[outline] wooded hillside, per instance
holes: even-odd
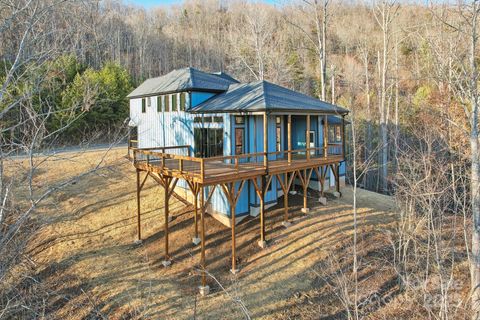
[[[7,257],[0,270],[0,280],[20,258],[12,253],[12,242],[21,250],[26,244],[16,238],[25,225],[14,222],[18,216],[26,218],[46,196],[30,196],[30,206],[22,210],[10,195],[18,177],[6,176],[4,170],[5,159],[12,154],[23,153],[32,156],[37,151],[62,145],[96,141],[119,142],[127,137],[128,106],[125,96],[137,85],[147,78],[162,75],[174,69],[189,66],[208,71],[224,71],[243,81],[265,79],[350,109],[349,171],[347,181],[353,185],[395,196],[399,220],[398,228],[392,234],[393,266],[402,290],[422,293],[415,300],[426,315],[447,319],[472,308],[474,319],[480,315],[480,163],[478,153],[478,23],[479,3],[474,1],[450,5],[435,1],[431,4],[391,1],[370,2],[325,0],[279,1],[276,5],[239,1],[187,1],[180,5],[147,9],[117,1],[8,0],[0,2],[0,125],[2,132],[0,198],[0,224],[5,226],[0,237],[0,257]],[[432,279],[438,280],[441,303],[433,307],[420,302],[430,292],[427,284]],[[473,302],[450,300],[454,282],[469,292]],[[459,268],[469,262],[472,286],[457,279]],[[358,317],[357,299],[345,301],[347,308]],[[26,184],[36,172],[33,164],[21,182]]]

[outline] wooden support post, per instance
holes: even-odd
[[[289,188],[285,187],[283,188],[284,196],[284,219],[283,224],[286,228],[288,226],[289,222],[289,211],[288,200]],[[284,175],[284,180],[285,186],[288,186],[288,175],[287,171]]]
[[[141,189],[140,186],[140,170],[138,169],[136,170],[137,184],[137,238],[135,242],[136,243],[140,243],[142,242],[141,233],[141,215],[140,196]]]
[[[341,196],[340,187],[340,165],[339,163],[335,165],[336,173],[336,190],[339,196]]]
[[[307,161],[310,160],[310,117],[309,113],[306,117],[306,157]]]
[[[292,148],[291,130],[292,128],[291,116],[289,113],[288,118],[287,130],[288,148],[288,164],[291,164],[292,156],[292,152],[291,154]]]
[[[324,135],[323,139],[324,147],[324,157],[327,158],[328,154],[328,117],[326,114],[324,117],[324,129],[323,127]]]
[[[268,120],[267,113],[264,113],[263,118],[264,139],[264,166],[267,171],[268,169]]]
[[[303,208],[302,212],[304,213],[308,213],[309,211],[307,200],[308,185],[307,182],[304,182],[303,187],[303,194],[304,192],[303,201]],[[307,172],[307,170],[304,170],[304,175],[306,178]]]
[[[245,183],[245,180],[242,180],[237,191],[235,189],[235,182],[224,184],[220,184],[229,202],[231,210],[231,220],[232,242],[232,268],[230,271],[235,275],[238,271],[236,264],[236,245],[235,222],[235,208]]]
[[[235,211],[235,205],[231,206],[231,226],[232,246],[232,266],[231,270],[230,270],[232,274],[235,274],[239,271],[236,267],[236,236],[235,227],[236,222]],[[234,188],[234,182],[233,184],[232,188]]]
[[[209,291],[209,287],[206,281],[206,271],[205,246],[206,248],[205,239],[205,207],[204,194],[204,190],[203,185],[200,189],[200,205],[201,211],[200,216],[201,214],[201,259],[200,264],[202,271],[202,276],[201,285],[199,289],[201,295],[203,296],[208,295]]]
[[[284,174],[284,181],[281,180],[280,175],[277,175],[277,179],[281,187],[284,194],[284,220],[282,223],[283,226],[286,227],[290,226],[291,224],[289,221],[289,214],[288,197],[289,191],[295,177],[295,172],[292,172],[290,177],[289,179],[288,172],[287,172],[285,173]]]
[[[260,239],[258,243],[261,248],[266,248],[265,225],[265,196],[274,176],[272,175],[267,178],[266,176],[262,176],[260,181],[260,185],[258,185],[257,178],[252,179],[253,184],[258,197],[260,201]]]
[[[169,202],[170,184],[171,180],[172,182],[172,177],[165,176],[164,179],[164,191],[165,189],[164,196],[164,230],[165,234],[164,236],[165,248],[164,259],[161,263],[165,266],[163,267],[168,267],[171,263],[169,255],[169,226],[168,222],[169,208]]]
[[[307,194],[309,184],[313,169],[306,169],[304,170],[303,171],[303,176],[302,174],[302,170],[299,170],[299,177],[303,186],[304,200],[303,208],[300,210],[304,213],[308,213],[309,212]]]
[[[260,238],[259,243],[258,243],[261,248],[265,248],[266,246],[265,233],[265,194],[267,189],[266,188],[265,176],[262,176],[261,179],[260,191],[261,190],[259,197],[260,199]]]
[[[194,245],[198,245],[200,243],[200,239],[198,236],[198,194],[199,188],[198,184],[195,184],[195,191],[193,192],[194,200],[194,236],[192,240],[192,241]],[[203,191],[203,188],[200,189]]]
[[[328,167],[326,166],[322,166],[321,169],[321,176],[320,180],[321,184],[321,196],[324,197],[324,193],[325,187],[324,185],[327,171],[328,171]]]

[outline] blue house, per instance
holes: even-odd
[[[288,193],[297,185],[304,197],[303,212],[308,213],[307,199],[308,189],[320,190],[320,202],[327,204],[323,192],[334,186],[334,195],[340,195],[340,187],[345,181],[344,136],[344,117],[349,111],[340,107],[266,81],[242,83],[225,73],[209,73],[192,68],[186,68],[173,71],[161,77],[148,79],[128,95],[130,102],[130,124],[136,132],[136,140],[131,142],[132,159],[137,171],[139,219],[140,215],[140,191],[143,184],[139,176],[143,173],[152,177],[165,187],[166,207],[165,222],[168,235],[168,198],[173,191],[192,202],[195,208],[195,225],[194,244],[199,242],[197,222],[198,210],[205,211],[232,229],[232,272],[236,272],[235,259],[235,224],[249,216],[260,216],[260,246],[266,245],[264,230],[264,210],[282,201],[285,208],[285,226],[289,226],[288,209]],[[168,265],[168,239],[167,235],[165,260]]]

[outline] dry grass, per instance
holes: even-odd
[[[41,282],[53,284],[55,295],[47,297],[47,311],[51,318],[97,318],[107,315],[111,318],[142,318],[183,319],[234,319],[243,317],[239,307],[225,294],[213,280],[209,279],[212,292],[206,299],[198,296],[199,275],[192,269],[199,261],[199,248],[192,245],[193,221],[192,208],[176,199],[172,200],[171,208],[174,218],[171,224],[171,253],[174,261],[171,267],[165,269],[161,264],[163,253],[163,189],[152,180],[148,180],[142,194],[142,221],[144,242],[139,247],[133,244],[136,232],[135,170],[123,157],[125,150],[119,149],[109,153],[101,170],[83,177],[56,194],[38,213],[37,217],[43,226],[32,242],[29,251],[36,265],[36,275]],[[230,275],[230,230],[209,216],[206,220],[207,230],[207,267],[232,296],[243,301],[253,318],[275,319],[302,316],[298,309],[302,304],[302,295],[319,288],[318,273],[314,270],[324,260],[327,250],[350,238],[352,231],[351,189],[345,188],[343,198],[330,200],[325,208],[310,198],[311,213],[307,215],[300,214],[301,197],[292,195],[293,226],[285,230],[280,224],[283,211],[281,205],[268,210],[267,221],[268,249],[262,250],[257,246],[259,222],[251,217],[239,225],[237,242],[240,272],[237,276]],[[47,184],[92,168],[104,154],[100,151],[77,154],[69,154],[42,163],[35,177],[34,184],[39,190]],[[388,228],[394,219],[392,198],[365,191],[359,191],[359,210],[361,229],[366,232]],[[313,299],[316,313],[307,308],[303,318],[318,318],[336,315],[331,297]]]

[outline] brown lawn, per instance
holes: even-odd
[[[257,246],[259,223],[258,218],[249,218],[239,223],[237,243],[240,273],[236,276],[230,275],[230,230],[210,216],[206,218],[207,248],[206,253],[208,270],[215,278],[208,278],[212,293],[205,298],[198,295],[199,275],[195,268],[199,261],[199,248],[192,245],[193,223],[192,207],[172,197],[170,208],[174,216],[171,224],[170,245],[173,264],[167,268],[162,267],[163,248],[163,189],[151,179],[147,180],[142,196],[143,245],[135,245],[136,229],[136,193],[135,170],[124,157],[126,150],[116,149],[109,152],[100,169],[82,177],[54,195],[39,211],[36,216],[43,226],[30,245],[30,253],[36,265],[37,278],[51,284],[55,292],[47,298],[50,317],[79,319],[107,317],[112,318],[183,319],[244,319],[239,303],[244,304],[252,318],[276,319],[288,317],[291,310],[298,307],[298,293],[311,292],[318,284],[318,271],[313,270],[324,258],[328,249],[351,237],[353,220],[352,209],[352,191],[347,186],[341,199],[329,199],[327,206],[320,206],[312,194],[309,200],[311,211],[308,215],[300,214],[301,196],[291,196],[293,223],[287,230],[280,225],[283,212],[282,204],[267,211],[267,230],[268,248],[262,250]],[[41,165],[35,176],[34,184],[39,191],[53,182],[57,182],[94,167],[104,155],[104,150],[82,153],[68,153],[50,159]],[[386,229],[394,220],[392,200],[386,196],[360,190],[358,195],[359,219],[363,231]],[[317,311],[303,318],[328,318],[331,308],[321,300],[315,300]]]

